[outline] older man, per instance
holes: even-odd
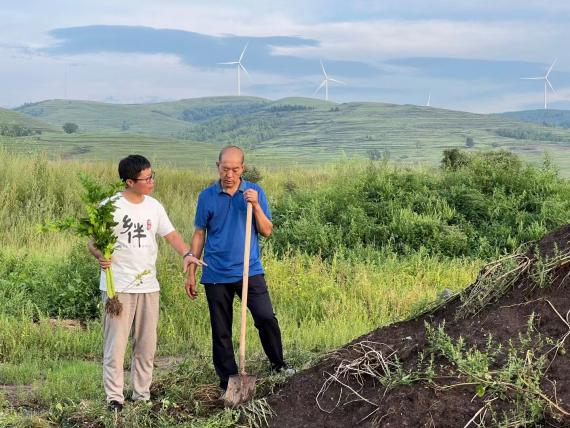
[[[220,381],[220,387],[225,391],[230,376],[238,373],[232,342],[232,305],[235,294],[241,298],[244,248],[246,225],[246,204],[251,202],[253,210],[253,229],[251,243],[248,298],[248,306],[258,330],[261,343],[274,371],[285,371],[290,374],[294,371],[284,363],[280,328],[271,303],[260,258],[258,234],[268,238],[272,232],[271,216],[265,193],[259,185],[247,181],[241,178],[244,171],[244,152],[237,146],[228,146],[220,152],[217,164],[219,180],[201,192],[198,199],[195,220],[195,231],[192,238],[191,249],[194,257],[200,257],[205,246],[203,271],[201,281],[204,286],[209,308],[212,333],[213,362]],[[188,296],[193,300],[197,296],[195,272],[197,265],[191,264],[185,286]]]

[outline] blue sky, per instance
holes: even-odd
[[[19,2],[2,2],[0,37],[0,106],[10,107],[51,98],[83,99],[127,103],[152,102],[215,95],[235,95],[237,91],[235,67],[217,63],[237,60],[244,46],[249,45],[242,61],[252,78],[242,75],[241,94],[276,99],[289,96],[324,97],[323,91],[314,94],[322,79],[321,60],[330,76],[346,84],[330,84],[329,99],[336,102],[369,101],[424,105],[431,92],[431,106],[484,113],[537,108],[543,107],[543,83],[519,78],[542,76],[556,57],[558,61],[549,77],[556,91],[547,93],[549,107],[570,109],[570,56],[565,44],[570,38],[570,2],[529,0],[461,1],[436,0],[394,1],[259,1],[255,0],[198,2],[185,0],[131,1],[23,0]]]

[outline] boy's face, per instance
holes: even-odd
[[[150,195],[154,188],[154,178],[155,174],[151,168],[147,168],[139,173],[136,179],[127,179],[126,181],[129,189],[134,192],[143,195]]]

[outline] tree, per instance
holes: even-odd
[[[62,127],[65,132],[69,134],[77,132],[79,128],[77,124],[70,122],[66,122]]]
[[[475,143],[474,139],[472,137],[468,136],[469,137],[466,137],[465,145],[467,148],[471,148],[474,147]]]

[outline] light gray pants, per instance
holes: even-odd
[[[157,329],[159,314],[159,292],[150,293],[116,293],[123,306],[120,316],[109,316],[103,309],[104,345],[103,370],[103,381],[107,402],[114,400],[120,403],[124,403],[124,396],[123,392],[124,382],[123,370],[124,358],[129,337],[132,337],[133,347],[131,369],[131,375],[133,390],[133,400],[149,400],[154,358],[157,344]],[[102,291],[103,305],[107,298],[106,293]]]

